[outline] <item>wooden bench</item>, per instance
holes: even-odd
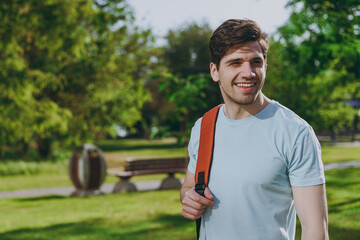
[[[163,190],[166,189],[176,189],[181,188],[181,184],[179,180],[174,177],[174,173],[185,172],[185,158],[164,158],[144,159],[128,158],[125,163],[125,167],[124,171],[113,171],[109,173],[120,178],[120,181],[114,186],[113,193],[122,192],[128,192],[137,191],[136,187],[130,180],[131,177],[137,175],[158,174],[163,173],[167,173],[168,177],[163,180],[160,185],[159,189]]]

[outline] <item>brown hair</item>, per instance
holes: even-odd
[[[259,43],[265,60],[269,46],[269,42],[267,33],[262,32],[258,24],[254,21],[246,19],[231,19],[226,21],[216,29],[211,37],[209,45],[210,50],[211,62],[215,63],[218,69],[220,64],[221,59],[232,50],[237,47],[239,47],[246,43],[255,41]]]

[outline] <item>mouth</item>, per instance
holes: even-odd
[[[235,83],[235,85],[241,88],[250,88],[254,87],[257,83],[256,82],[248,83],[242,82],[240,83]]]

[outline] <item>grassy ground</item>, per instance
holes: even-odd
[[[114,195],[95,196],[84,198],[74,198],[54,196],[48,196],[36,198],[14,199],[0,199],[0,239],[18,240],[45,239],[75,240],[88,239],[120,239],[124,240],[161,239],[187,240],[195,238],[194,222],[184,219],[180,213],[181,209],[178,190],[172,191],[157,191],[130,193],[125,193]],[[329,213],[329,227],[330,239],[335,240],[360,240],[360,168],[330,170],[326,172]],[[300,229],[298,228],[296,239],[300,239]]]
[[[347,161],[360,161],[360,147],[352,146],[347,147],[337,146],[323,146],[322,149],[322,158],[324,163],[344,162]]]
[[[72,239],[76,240],[87,239],[194,239],[194,223],[183,218],[180,213],[181,209],[178,191],[152,191],[150,192],[126,193],[115,195],[107,195],[82,198],[73,198],[54,196],[47,196],[36,198],[14,199],[0,199],[0,239]],[[331,239],[347,239],[351,240],[360,239],[360,168],[352,168],[326,171],[328,203],[329,207],[329,230]],[[0,174],[8,176],[0,176],[0,191],[44,187],[71,186],[67,171],[67,160],[54,163],[0,162]],[[109,141],[96,143],[104,150],[109,167],[119,167],[127,157],[137,157],[186,156],[186,148],[176,145],[173,140],[159,141],[144,141],[127,140],[123,141]],[[323,163],[360,160],[360,148],[354,147],[344,147],[324,146],[323,151]],[[132,181],[144,181],[164,178],[165,174],[134,177]],[[114,177],[107,177],[106,183],[114,183],[118,180]],[[298,226],[297,239],[300,239],[300,226]]]
[[[114,195],[95,196],[84,198],[70,198],[51,196],[38,198],[20,199],[0,200],[0,211],[2,214],[0,225],[0,239],[114,239],[130,240],[141,239],[193,239],[193,223],[180,216],[180,203],[178,197],[178,191],[159,191],[157,192],[143,192]]]
[[[327,172],[326,177],[328,186],[327,191],[329,206],[329,232],[332,239],[360,239],[360,168],[350,169],[340,169]]]
[[[327,194],[329,218],[329,235],[331,240],[356,240],[360,239],[360,167],[355,168],[339,169],[324,172],[326,176]],[[300,225],[298,224],[297,230],[297,235],[296,239],[300,239]]]

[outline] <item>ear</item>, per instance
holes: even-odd
[[[210,73],[212,78],[214,82],[218,82],[219,80],[219,72],[218,72],[216,64],[211,62],[210,65]]]
[[[267,59],[265,59],[265,72],[267,69],[267,65],[268,67],[267,60]]]

